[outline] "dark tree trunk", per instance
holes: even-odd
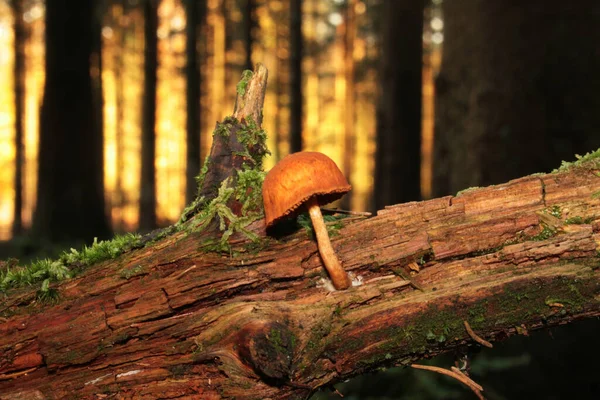
[[[290,68],[289,72],[290,90],[290,153],[301,151],[303,147],[302,137],[303,123],[303,106],[302,83],[303,34],[302,33],[302,0],[290,0]]]
[[[92,95],[94,118],[95,123],[94,128],[96,132],[95,136],[102,138],[100,146],[93,150],[99,153],[95,161],[97,164],[97,169],[100,173],[102,192],[104,197],[104,145],[103,141],[104,125],[104,104],[102,72],[102,26],[107,4],[102,0],[97,2],[93,2],[92,11],[92,50],[90,56],[90,73],[92,80]],[[106,198],[104,198],[105,215],[111,215],[106,208]],[[111,226],[110,219],[106,221]]]
[[[255,10],[256,7],[255,0],[245,0],[245,8],[243,11],[244,18],[245,40],[245,59],[244,70],[253,70],[252,53],[252,49],[254,41],[253,33],[255,29],[256,25]]]
[[[203,0],[186,0],[185,4],[187,17],[186,34],[186,70],[187,85],[186,100],[187,114],[186,118],[187,148],[186,173],[186,201],[188,204],[194,200],[197,192],[197,187],[196,178],[199,174],[202,157],[201,154],[201,109],[200,104],[201,90],[201,78],[198,51],[198,40],[200,33],[201,27],[206,11],[206,2]]]
[[[527,174],[552,169],[557,161],[569,159],[576,153],[585,153],[600,147],[600,53],[597,48],[600,35],[600,3],[595,0],[586,0],[575,3],[559,1],[536,0],[520,2],[506,0],[491,2],[468,0],[444,2],[445,36],[441,72],[436,83],[436,115],[433,195],[449,194],[468,187],[493,184]]]
[[[376,209],[392,204],[420,199],[420,162],[422,87],[422,43],[424,0],[384,0],[382,12],[382,34],[380,74],[380,92],[377,110],[377,140],[374,203]]]
[[[15,120],[15,166],[14,187],[15,191],[14,210],[14,216],[12,230],[13,236],[19,235],[23,233],[22,209],[23,209],[23,178],[24,156],[24,128],[23,124],[25,104],[25,51],[26,29],[23,19],[24,5],[24,0],[12,0],[11,3],[14,21],[14,69],[13,73]]]
[[[142,116],[142,141],[140,195],[139,228],[142,232],[154,229],[157,225],[156,216],[156,186],[155,153],[156,137],[155,133],[157,89],[157,67],[158,63],[157,48],[158,0],[145,0],[143,5],[145,22],[144,29],[145,50],[144,59],[144,88]]]
[[[355,124],[356,120],[355,107],[355,88],[354,81],[355,77],[354,52],[354,40],[356,32],[355,10],[356,0],[347,0],[345,12],[344,43],[344,57],[345,89],[344,122],[345,127],[344,140],[344,156],[343,160],[344,170],[344,174],[351,184],[352,182],[352,173],[355,156]],[[351,209],[352,199],[352,190],[341,200],[341,207],[347,209]]]
[[[91,75],[91,57],[95,44],[93,25],[94,1],[81,1],[53,0],[46,3],[46,77],[40,123],[40,130],[37,203],[33,226],[34,232],[38,237],[61,241],[109,236],[110,232],[104,208],[102,154],[103,139],[98,125],[100,121],[95,108]]]
[[[284,111],[287,107],[289,100],[284,102],[288,88],[287,81],[289,67],[289,63],[287,58],[276,51],[275,57],[276,59],[276,65],[271,79],[271,86],[274,88],[275,102],[276,109],[274,111],[275,119],[274,132],[271,133],[274,137],[275,144],[271,150],[272,157],[277,163],[282,157],[281,147],[287,145],[289,132],[287,115]],[[271,16],[275,24],[275,49],[278,49],[289,44],[289,24],[287,24],[289,10],[285,9],[281,9],[269,3]]]

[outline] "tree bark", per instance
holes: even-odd
[[[157,43],[158,11],[158,0],[144,0],[144,93],[142,109],[141,168],[139,213],[139,230],[144,231],[149,231],[155,228],[157,224],[156,215],[156,170],[155,166],[156,142],[156,116],[158,52]]]
[[[332,243],[345,269],[353,273],[355,286],[345,291],[331,291],[315,242],[303,230],[274,238],[265,237],[262,219],[247,228],[262,236],[253,242],[238,234],[231,235],[227,251],[210,250],[220,226],[194,229],[208,210],[191,208],[174,229],[111,260],[98,263],[70,280],[51,284],[61,297],[56,304],[41,304],[31,287],[11,290],[0,305],[0,397],[4,399],[30,399],[97,398],[97,394],[128,399],[179,398],[302,399],[318,388],[385,366],[402,365],[475,342],[464,326],[466,320],[479,336],[493,342],[527,329],[534,329],[600,316],[600,150],[576,164],[551,174],[529,176],[500,185],[424,202],[407,203],[385,208],[372,218],[355,216],[340,220]],[[208,168],[200,188],[198,207],[219,198],[230,182],[241,178],[264,154],[266,148],[252,139],[248,130],[260,125],[268,71],[259,64],[256,71],[240,81],[234,114],[216,128]],[[240,197],[229,196],[227,218],[245,208]],[[255,195],[252,187],[244,194]]]
[[[377,141],[375,175],[374,205],[377,210],[391,204],[420,199],[420,161],[422,89],[422,42],[424,11],[424,1],[399,0],[387,0],[383,2],[382,17],[382,52],[380,64],[379,99],[377,107]]]
[[[348,217],[332,243],[344,265],[362,284],[345,291],[329,292],[323,284],[323,269],[316,244],[302,231],[274,240],[263,237],[259,251],[241,238],[233,241],[230,254],[206,252],[201,249],[211,233],[175,233],[150,246],[128,252],[115,260],[105,262],[58,286],[62,297],[58,305],[36,304],[33,290],[13,292],[0,307],[4,322],[0,327],[0,397],[10,399],[67,398],[77,392],[78,398],[91,399],[98,393],[126,398],[199,398],[280,399],[303,398],[317,388],[384,366],[403,365],[474,342],[462,324],[467,320],[478,335],[494,343],[519,332],[600,316],[600,199],[600,161],[596,159],[567,171],[521,178],[501,185],[427,201],[401,204],[380,210],[375,218]],[[133,277],[122,273],[137,269]]]

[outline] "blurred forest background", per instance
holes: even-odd
[[[196,191],[195,178],[210,148],[214,124],[231,113],[240,73],[260,61],[270,73],[263,123],[272,153],[266,163],[267,170],[288,153],[304,150],[323,151],[336,161],[354,187],[339,206],[354,210],[375,210],[391,204],[451,194],[468,187],[490,185],[535,172],[553,170],[564,160],[600,148],[600,1],[528,0],[125,0],[0,0],[0,237],[3,256],[26,256],[40,250],[41,243],[70,243],[107,237],[115,232],[146,231],[175,222]],[[555,330],[551,341],[548,332],[539,332],[537,340],[512,339],[474,357],[472,370],[491,399],[534,398],[597,398],[600,392],[596,369],[585,366],[600,355],[593,334],[598,328],[597,320]],[[467,398],[470,394],[442,378],[423,372],[397,371],[350,382],[341,389],[350,399],[417,398]],[[448,367],[451,355],[436,361]]]

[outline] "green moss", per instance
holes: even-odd
[[[219,243],[219,247],[223,249],[229,249],[228,238],[236,232],[242,233],[251,240],[255,241],[258,240],[258,236],[252,232],[246,229],[249,224],[263,217],[262,212],[245,209],[242,210],[242,215],[238,216],[226,205],[233,196],[242,198],[240,187],[231,187],[229,178],[223,181],[219,189],[218,194],[198,215],[197,219],[194,223],[193,231],[202,231],[208,226],[213,219],[216,219],[219,225],[219,229],[222,233]]]
[[[206,175],[209,169],[210,163],[210,157],[211,156],[207,155],[199,173],[199,175],[195,177],[195,179],[199,189],[201,188],[204,181]]]
[[[324,221],[325,221],[327,230],[330,237],[334,237],[339,235],[339,231],[343,226],[342,220],[349,216],[341,214],[339,215],[332,215],[326,214],[322,216]],[[296,224],[305,229],[307,235],[315,241],[315,236],[313,227],[311,219],[308,213],[300,213],[296,219]]]
[[[255,243],[259,237],[246,228],[249,224],[264,217],[262,195],[262,184],[264,180],[263,161],[265,155],[269,153],[266,144],[267,137],[265,131],[259,128],[252,118],[248,117],[241,122],[232,117],[227,117],[223,123],[217,124],[214,135],[228,136],[234,131],[244,150],[235,154],[242,159],[241,169],[235,171],[234,175],[222,181],[217,189],[217,196],[209,201],[200,196],[192,204],[185,209],[178,223],[178,229],[185,229],[183,224],[193,216],[197,216],[190,226],[191,231],[198,232],[207,228],[212,221],[216,221],[222,234],[218,242],[212,241],[201,246],[204,251],[228,252],[233,254],[229,244],[229,238],[236,233],[241,233]],[[209,169],[210,160],[208,156],[197,179],[201,188]],[[245,88],[244,79],[249,79],[252,75],[251,71],[246,72],[237,88]],[[233,212],[228,205],[234,201],[242,206],[239,212]]]
[[[474,187],[470,187],[457,192],[456,196],[454,197],[458,197],[462,195],[476,190],[481,188],[482,187],[475,186]]]
[[[557,205],[555,205],[553,206],[547,210],[548,214],[552,215],[552,216],[560,219],[561,217],[562,219],[562,212],[561,208]]]
[[[238,83],[236,87],[236,89],[238,96],[243,96],[245,95],[248,84],[254,73],[250,70],[244,70],[242,73],[241,79]]]
[[[546,240],[556,235],[557,234],[557,230],[544,223],[542,223],[542,231],[537,235],[530,237],[529,240],[536,241],[541,241]]]
[[[180,378],[190,373],[192,369],[192,365],[182,364],[177,364],[179,365],[175,365],[167,367],[173,378]]]
[[[37,300],[45,304],[55,304],[59,302],[60,298],[60,292],[55,288],[49,287],[49,280],[44,280],[41,287],[38,291],[36,295]]]
[[[559,277],[535,284],[521,282],[510,284],[501,292],[491,295],[483,301],[476,303],[465,302],[458,296],[447,305],[442,308],[431,306],[419,314],[416,318],[396,324],[392,322],[389,326],[367,334],[366,337],[345,341],[343,346],[335,351],[346,352],[357,344],[354,342],[363,340],[367,343],[381,343],[377,353],[371,360],[367,360],[365,366],[373,367],[384,362],[387,354],[397,355],[408,354],[422,354],[438,348],[441,344],[453,346],[459,344],[467,336],[463,321],[468,321],[476,331],[488,331],[496,329],[500,325],[508,327],[532,324],[558,317],[555,311],[550,310],[547,304],[555,302],[564,304],[563,313],[580,310],[587,304],[599,301],[594,297],[596,285],[592,279],[585,281],[580,278]]]
[[[593,218],[592,217],[584,218],[580,216],[573,216],[575,217],[570,217],[565,220],[565,224],[588,224],[592,222],[593,220]]]
[[[123,268],[120,272],[120,277],[125,279],[128,280],[133,277],[136,276],[142,275],[146,273],[145,268],[141,265],[136,265],[138,266],[134,266],[127,268]]]
[[[340,305],[337,305],[333,312],[334,317],[341,317],[343,309]]]
[[[485,323],[488,304],[488,300],[483,300],[483,301],[476,303],[472,305],[468,308],[468,314],[470,323],[473,327],[477,327],[480,323],[481,324]]]
[[[562,161],[561,166],[553,171],[553,173],[560,172],[565,172],[569,171],[573,168],[581,167],[587,165],[591,168],[600,168],[600,149],[596,150],[597,151],[590,152],[582,156],[580,155],[576,155],[576,161],[570,162]]]
[[[134,234],[125,234],[108,241],[99,241],[95,239],[91,246],[84,246],[82,250],[71,249],[63,254],[56,260],[45,259],[35,261],[27,266],[15,266],[10,264],[4,269],[0,271],[0,292],[5,292],[10,289],[35,285],[39,284],[38,299],[46,301],[57,301],[58,293],[49,285],[53,282],[57,282],[71,277],[93,264],[117,257],[124,252],[141,245],[141,236]]]
[[[275,327],[272,327],[269,332],[267,339],[273,346],[276,352],[282,354],[288,354],[293,350],[296,339],[294,335],[290,332],[287,332],[287,335],[291,335],[289,338],[286,336],[285,340],[282,335],[286,335],[286,333],[281,334],[283,333]],[[290,346],[290,349],[287,347]]]
[[[241,128],[237,131],[237,137],[239,142],[244,145],[245,150],[241,155],[253,163],[252,167],[262,170],[264,156],[270,153],[266,146],[267,136],[265,131],[259,128],[257,124],[250,115],[244,118],[245,124],[241,124]]]
[[[237,122],[237,121],[234,117],[228,116],[222,122],[218,122],[214,131],[213,132],[213,137],[218,136],[222,137],[227,138],[231,135],[231,132]]]

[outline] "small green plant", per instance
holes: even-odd
[[[216,218],[218,218],[219,228],[223,233],[220,241],[223,246],[227,247],[229,237],[236,232],[240,232],[247,236],[250,240],[258,240],[257,235],[246,229],[247,225],[261,217],[263,213],[247,211],[246,215],[238,216],[234,214],[227,204],[232,196],[242,196],[241,192],[236,193],[236,188],[230,187],[230,179],[228,178],[222,182],[217,195],[199,214],[198,218],[198,222],[194,229],[196,231],[201,231],[206,228],[211,221]]]
[[[348,216],[342,215],[337,216],[325,214],[322,219],[325,221],[328,233],[331,238],[339,234],[339,231],[343,226],[342,220]],[[304,228],[306,232],[309,237],[314,238],[314,231],[313,227],[312,222],[308,213],[300,213],[296,219],[296,223],[301,227]]]

